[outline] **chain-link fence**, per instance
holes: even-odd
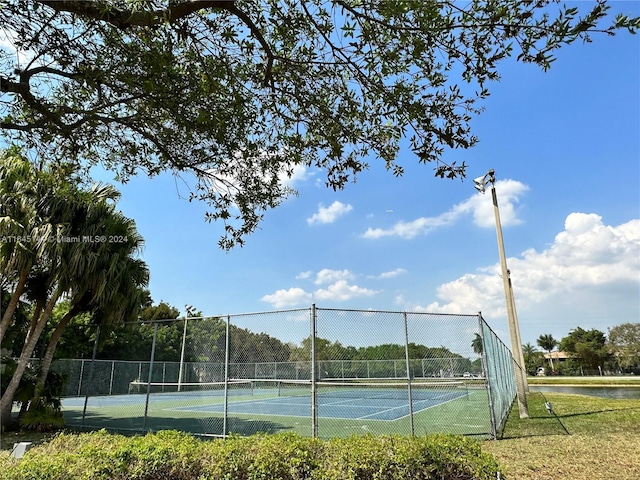
[[[56,361],[54,368],[68,377],[63,405],[68,426],[140,431],[174,429],[207,436],[246,435],[259,432],[295,431],[303,435],[326,438],[361,433],[386,434],[390,433],[413,434],[445,432],[482,437],[495,437],[516,394],[511,353],[479,315],[452,315],[405,312],[322,309],[314,306],[308,309],[151,322],[129,326],[130,341],[115,352],[128,353],[129,359],[103,358],[106,333],[97,332],[93,359]]]

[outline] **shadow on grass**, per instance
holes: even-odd
[[[557,398],[561,411],[556,411],[554,403],[552,412],[548,412],[545,405],[547,399],[540,391],[527,396],[530,416],[526,419],[519,419],[517,407],[512,408],[508,418],[498,436],[499,439],[510,439],[559,435],[568,435],[596,430],[600,432],[609,431],[622,431],[630,426],[628,417],[635,417],[640,410],[636,403],[632,406],[611,404],[620,400],[597,399],[597,404],[579,399]],[[578,411],[582,408],[586,411]],[[599,409],[597,405],[603,406]]]
[[[541,425],[537,425],[528,432],[520,431],[513,432],[505,428],[498,436],[498,440],[502,440],[523,438],[540,437],[562,435],[571,435],[569,431],[562,424],[558,424],[557,420],[552,417],[550,417],[544,420],[553,420],[553,422],[548,422],[548,425],[541,427]]]
[[[0,437],[0,450],[12,450],[15,443],[24,442],[29,442],[35,445],[39,445],[48,441],[54,437],[57,433],[56,431],[43,433],[36,431],[4,431]]]
[[[525,438],[556,435],[570,435],[569,431],[555,412],[547,412],[545,404],[547,400],[541,392],[527,396],[530,416],[526,419],[521,419],[514,415],[515,409],[512,407],[511,411],[501,431],[498,436],[499,439],[506,439]]]
[[[144,433],[149,431],[176,430],[196,435],[213,436],[220,436],[223,432],[224,426],[222,417],[161,417],[149,416],[146,421],[141,417],[120,417],[116,418],[97,414],[87,413],[83,423],[81,412],[66,412],[65,417],[69,429],[82,430],[92,430],[103,429],[119,432],[133,432]],[[229,416],[226,425],[227,432],[244,436],[260,433],[274,433],[292,429],[289,426],[266,420],[255,419],[245,419]]]
[[[623,411],[640,411],[640,408],[627,407],[629,408],[625,408],[613,409],[611,408],[586,412],[559,415],[560,418],[565,418],[585,416],[597,414],[607,413],[611,413]]]

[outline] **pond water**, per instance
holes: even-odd
[[[616,399],[640,399],[640,387],[632,386],[567,386],[545,385],[530,385],[530,392],[555,393],[561,393],[585,395]]]

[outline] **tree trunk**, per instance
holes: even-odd
[[[22,270],[14,292],[8,304],[0,322],[0,342],[1,342],[11,322],[12,317],[18,305],[19,299],[23,292],[30,268],[30,267]]]
[[[0,423],[5,426],[12,421],[11,412],[13,404],[13,399],[17,389],[41,334],[45,328],[56,302],[61,293],[57,290],[49,301],[40,319],[38,319],[33,327],[30,331],[18,361],[17,367],[8,386],[2,394],[0,401]]]
[[[62,334],[69,323],[82,309],[78,306],[74,304],[66,315],[59,322],[51,337],[41,364],[37,382],[36,384],[34,401],[35,400],[39,399],[44,388],[46,380],[53,358],[57,344],[60,339]],[[33,405],[35,402],[31,401]]]

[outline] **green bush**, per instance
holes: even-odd
[[[19,461],[7,455],[0,455],[0,480],[431,480],[495,480],[499,467],[494,458],[481,452],[479,444],[468,438],[450,435],[436,435],[420,437],[384,436],[360,436],[324,441],[302,437],[296,434],[258,435],[250,437],[232,437],[226,440],[200,441],[186,434],[170,431],[134,437],[114,435],[102,431],[86,434],[60,434],[47,444],[32,449]]]
[[[380,437],[364,436],[330,440],[327,445],[328,452],[325,456],[326,468],[320,478],[328,480],[390,480],[405,479],[418,480],[441,479],[496,479],[499,464],[491,457],[482,453],[477,442],[464,437],[449,435],[431,435],[422,437],[384,436]]]

